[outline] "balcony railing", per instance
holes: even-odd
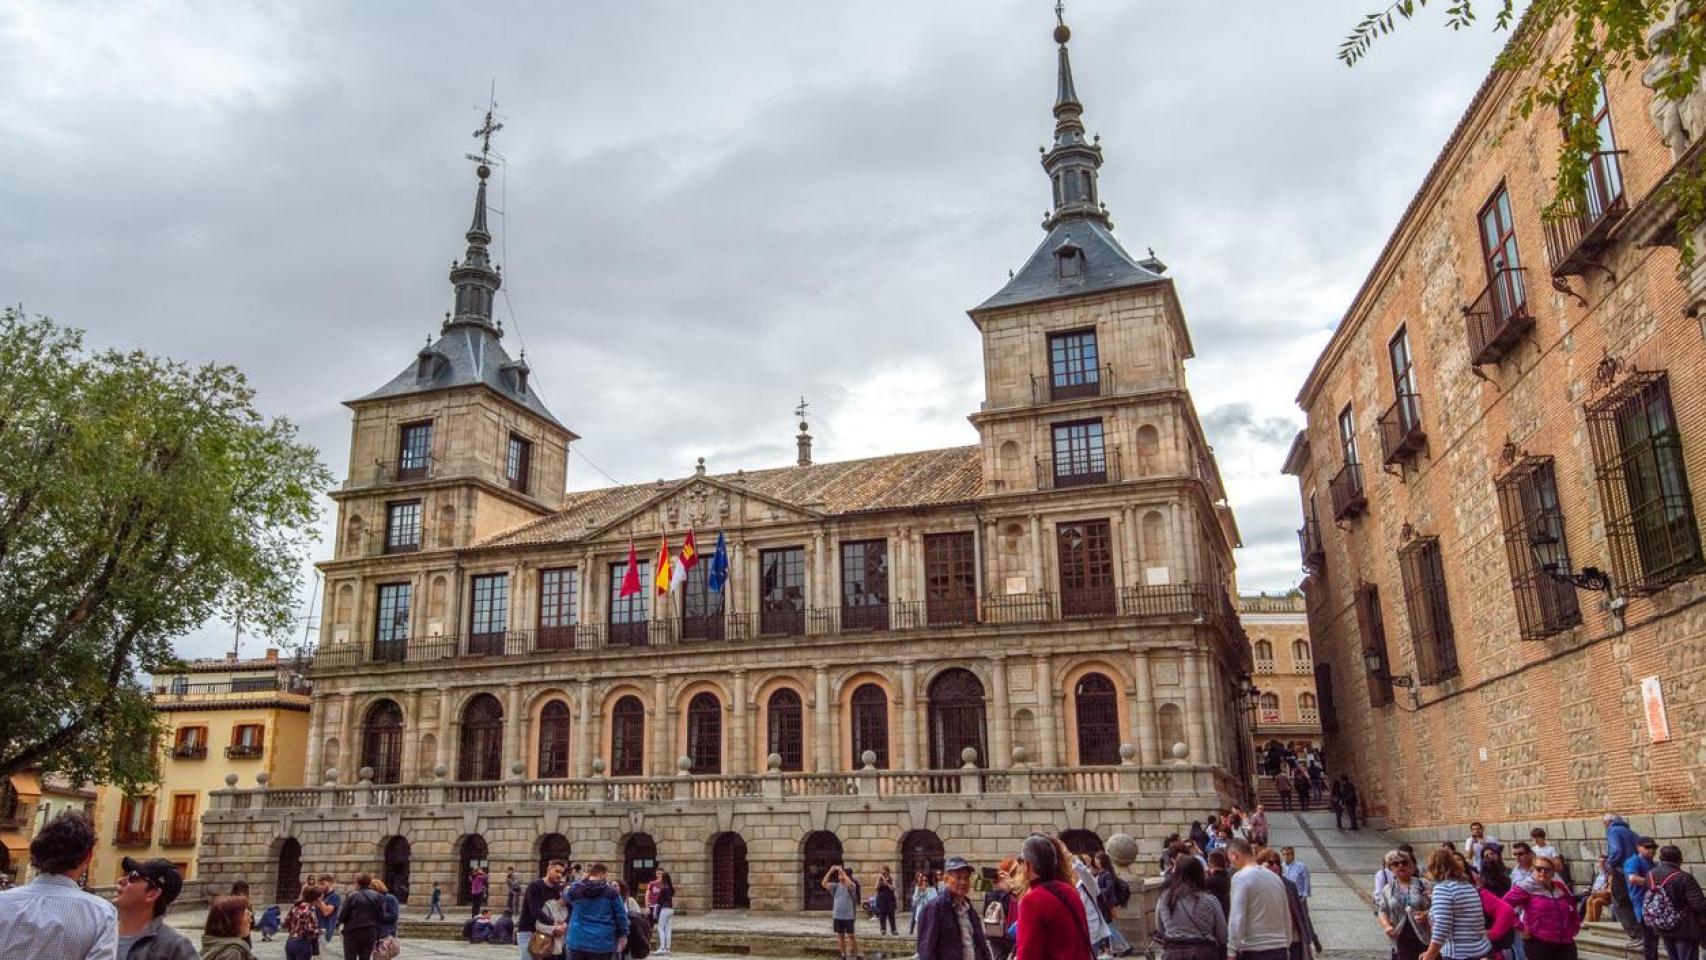
[[[19,803],[10,811],[0,812],[0,831],[8,831],[21,830],[29,824],[32,816],[33,805]]]
[[[181,847],[194,846],[197,841],[196,821],[192,818],[185,820],[164,820],[160,822],[159,843],[161,847]]]
[[[760,635],[804,635],[806,631],[806,609],[783,607],[779,608],[761,610],[759,619]]]
[[[182,743],[174,745],[172,756],[176,759],[192,759],[196,760],[205,759],[209,750],[205,743]]]
[[[176,683],[156,684],[152,692],[156,701],[168,700],[172,701],[205,698],[227,699],[239,697],[244,694],[263,694],[282,693],[306,696],[311,693],[311,684],[304,678],[295,675],[279,676],[270,673],[264,676],[209,683]]]
[[[1553,277],[1583,274],[1594,263],[1597,255],[1608,243],[1611,229],[1627,212],[1628,204],[1623,185],[1620,157],[1624,151],[1598,151],[1590,156],[1584,194],[1567,215],[1543,223]]]
[[[430,453],[421,457],[404,460],[374,461],[371,476],[366,485],[375,485],[430,478],[436,475],[436,466],[435,459]],[[352,477],[344,486],[349,487],[356,487],[365,485],[356,478],[352,469]]]
[[[1353,519],[1365,510],[1367,502],[1361,470],[1361,465],[1357,463],[1346,463],[1332,478],[1329,486],[1335,521]]]
[[[1472,363],[1476,365],[1496,363],[1506,356],[1535,322],[1527,304],[1524,268],[1500,268],[1492,273],[1488,284],[1470,305],[1461,309],[1465,318]]]
[[[1382,443],[1384,465],[1403,463],[1414,457],[1426,442],[1426,435],[1422,423],[1420,397],[1412,393],[1399,394],[1393,404],[1385,410],[1377,420]]]
[[[1310,517],[1298,531],[1300,550],[1303,567],[1312,572],[1319,570],[1325,559],[1325,552],[1320,531],[1319,521]]]
[[[1271,659],[1258,659],[1254,661],[1254,672],[1259,675],[1275,674],[1275,661]]]
[[[1037,489],[1060,489],[1116,482],[1123,479],[1119,447],[1116,445],[1065,458],[1040,458],[1036,460]]]
[[[115,846],[125,848],[147,847],[152,843],[153,829],[152,821],[138,825],[119,824],[115,832],[114,841]]]
[[[1062,594],[1046,592],[894,602],[878,606],[811,608],[793,612],[799,629],[792,633],[764,632],[757,614],[729,614],[659,619],[622,624],[594,623],[467,636],[439,635],[324,647],[315,655],[315,669],[349,669],[364,664],[421,664],[465,659],[588,654],[608,649],[686,646],[718,641],[745,642],[782,637],[894,632],[1134,617],[1198,618],[1204,622],[1237,622],[1224,597],[1216,598],[1216,587],[1187,583],[1068,591]]]
[[[1037,405],[1053,402],[1110,395],[1115,393],[1113,367],[1109,365],[1088,371],[1089,376],[1078,382],[1058,382],[1053,375],[1031,377],[1033,403]]]
[[[239,743],[230,745],[225,749],[225,756],[229,759],[253,759],[263,757],[264,749],[262,744]]]

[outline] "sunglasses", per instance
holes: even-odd
[[[152,888],[157,888],[158,884],[155,881],[138,871],[133,870],[128,873],[125,878],[128,883],[143,883]]]
[[[1537,865],[1533,868],[1533,872],[1551,874],[1555,872],[1553,867],[1548,866]]]

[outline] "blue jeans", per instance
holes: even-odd
[[[287,940],[285,946],[285,952],[287,960],[310,960],[314,955],[314,941],[291,937]]]

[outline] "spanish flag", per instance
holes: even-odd
[[[660,538],[660,548],[656,563],[656,572],[654,578],[655,592],[661,595],[667,593],[670,587],[672,574],[671,568],[672,564],[668,544],[667,533]]]

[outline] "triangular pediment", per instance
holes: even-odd
[[[682,531],[691,528],[701,531],[713,530],[726,525],[747,526],[821,520],[826,516],[822,511],[751,490],[739,482],[703,475],[695,475],[675,482],[662,484],[654,495],[603,523],[586,531],[579,539],[594,540],[636,525],[636,520],[645,519],[635,534]]]

